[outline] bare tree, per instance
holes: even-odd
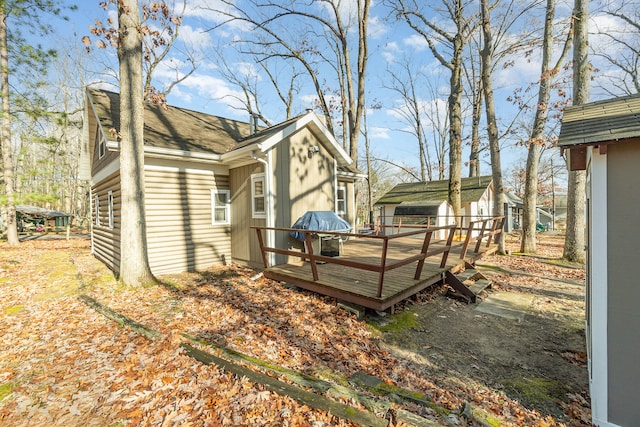
[[[298,80],[303,77],[304,72],[296,69],[295,64],[288,63],[282,64],[284,68],[288,68],[290,72],[281,72],[275,64],[272,69],[267,60],[262,61],[255,56],[250,64],[256,64],[260,70],[240,72],[238,64],[229,63],[224,53],[219,49],[215,52],[218,67],[218,71],[225,80],[240,89],[240,93],[226,95],[233,100],[230,108],[246,111],[252,117],[256,117],[268,126],[271,126],[271,121],[263,112],[263,106],[268,103],[262,101],[260,86],[262,78],[261,70],[267,78],[268,82],[275,91],[278,98],[284,106],[286,121],[292,117],[295,99],[300,90]],[[242,64],[244,69],[246,64]]]
[[[569,171],[567,207],[567,226],[563,257],[570,261],[584,263],[586,258],[585,249],[585,211],[586,171]],[[574,29],[575,37],[573,53],[573,105],[580,105],[589,102],[591,71],[588,56],[588,10],[589,2],[585,0],[575,0],[573,16],[575,20]]]
[[[572,32],[570,28],[561,54],[555,65],[551,66],[554,42],[554,28],[556,0],[547,0],[545,15],[544,33],[542,41],[542,52],[541,71],[535,115],[531,132],[528,142],[528,155],[527,160],[523,216],[521,248],[522,253],[536,253],[536,211],[538,190],[537,185],[539,162],[542,146],[546,143],[545,130],[547,124],[553,79],[557,76],[570,50],[572,38]]]
[[[186,45],[181,46],[181,51],[185,59],[179,65],[174,62],[173,71],[174,78],[162,85],[154,84],[157,69],[161,64],[171,68],[172,61],[166,61],[170,52],[179,49],[177,41],[182,23],[182,17],[187,4],[186,0],[182,0],[181,7],[177,6],[173,1],[170,6],[166,1],[155,2],[151,1],[139,2],[138,6],[141,10],[143,18],[140,23],[142,34],[143,51],[144,99],[160,105],[166,104],[166,97],[176,85],[182,82],[194,73],[199,63],[199,58],[194,49]],[[90,26],[90,32],[95,38],[94,44],[99,48],[118,47],[119,33],[119,23],[109,19],[105,22],[96,20],[94,26]],[[119,71],[114,70],[108,58],[105,58],[103,63],[107,80],[120,81]],[[88,36],[84,36],[82,40],[88,51],[92,50],[92,39]],[[110,4],[116,4],[118,0],[109,0],[99,4],[103,9],[108,10]],[[181,64],[187,63],[186,70]]]
[[[481,59],[481,72],[487,124],[487,131],[491,156],[492,174],[494,191],[493,210],[494,216],[500,215],[503,211],[503,207],[506,201],[503,185],[498,129],[496,118],[491,72],[493,65],[493,38],[490,17],[490,9],[488,4],[488,0],[480,0],[482,24],[482,30],[484,43],[480,53]],[[498,251],[501,255],[505,253],[505,242],[504,233],[499,234]]]
[[[142,34],[137,0],[118,0],[118,55],[120,67],[120,129],[119,133],[120,157],[121,210],[120,281],[129,286],[142,286],[155,283],[155,279],[151,272],[148,259],[144,202],[144,119]]]
[[[499,0],[486,5],[487,11],[491,13],[491,61],[485,66],[490,67],[487,71],[490,77],[501,68],[511,68],[515,63],[515,58],[522,57],[523,52],[531,48],[537,41],[539,34],[532,18],[531,12],[541,4],[539,0],[530,1],[524,0]],[[466,77],[468,97],[472,106],[471,121],[471,135],[469,165],[469,176],[476,176],[480,174],[480,157],[483,151],[489,149],[488,145],[482,142],[480,131],[484,93],[482,73],[481,56],[482,52],[486,48],[474,33],[469,41],[467,58],[463,70]],[[510,120],[504,115],[496,118],[496,128],[498,132],[498,140],[501,141],[510,134],[523,110],[519,108]],[[527,25],[521,25],[524,19]],[[500,125],[499,118],[503,120]]]
[[[44,15],[60,16],[61,8],[54,2],[45,2],[30,0],[5,0],[0,3],[0,95],[2,99],[1,126],[1,151],[3,162],[3,174],[6,197],[6,217],[7,239],[10,246],[19,244],[17,230],[16,211],[15,207],[14,158],[12,151],[12,119],[18,112],[30,116],[38,116],[44,114],[41,97],[43,76],[47,74],[47,63],[58,54],[55,50],[47,50],[38,45],[31,44],[21,32],[26,29],[33,35],[45,36],[53,32],[52,24],[44,22]],[[10,77],[16,79],[12,89],[10,85]],[[9,26],[10,20],[16,21]]]
[[[390,78],[390,84],[383,84],[384,87],[399,95],[402,105],[394,109],[410,128],[410,134],[416,138],[418,148],[420,167],[420,181],[433,180],[433,174],[429,148],[425,134],[424,126],[422,122],[423,108],[424,101],[417,95],[420,90],[418,86],[418,78],[421,74],[413,70],[409,60],[404,60],[397,64],[400,69],[399,73],[389,68],[388,67],[387,73]]]
[[[461,0],[441,0],[441,8],[434,7],[428,11],[421,7],[430,3],[421,3],[416,0],[392,0],[390,3],[398,17],[403,20],[418,34],[423,37],[436,60],[450,72],[449,86],[450,90],[448,102],[449,128],[449,201],[452,205],[454,216],[458,217],[461,212],[461,201],[462,133],[463,124],[462,107],[463,83],[461,78],[465,47],[478,24],[477,13],[469,13],[469,4]]]
[[[292,1],[287,3],[257,0],[252,0],[242,7],[229,0],[221,0],[227,7],[227,11],[215,10],[227,18],[220,26],[239,21],[251,25],[255,31],[253,37],[241,41],[246,47],[244,51],[253,58],[258,57],[261,62],[271,59],[298,62],[306,72],[316,92],[318,106],[327,120],[327,126],[335,134],[336,127],[333,122],[333,113],[338,111],[341,117],[338,124],[343,127],[344,145],[352,158],[358,159],[358,143],[362,118],[365,108],[364,101],[366,68],[368,56],[367,29],[371,0],[359,0],[355,3],[356,9],[354,14],[343,17],[345,3],[338,0],[317,0],[311,2],[318,9],[312,10],[306,2]],[[335,72],[335,76],[326,76],[327,80],[337,83],[337,89],[327,88],[318,69],[318,64],[330,65]],[[303,31],[294,34],[286,23],[294,21]],[[352,45],[351,28],[357,25],[357,47]],[[335,94],[339,99],[337,103],[332,103],[330,97]],[[317,46],[323,41],[322,47]]]
[[[182,82],[194,73],[197,68],[198,61],[193,50],[187,48],[183,53],[189,66],[186,71],[179,67],[174,67],[173,71],[175,76],[165,87],[158,89],[153,84],[154,71],[162,64],[171,50],[176,48],[176,42],[178,38],[183,16],[187,5],[187,0],[182,0],[181,7],[177,12],[175,3],[171,8],[165,1],[142,4],[143,20],[159,24],[160,28],[149,32],[150,37],[143,37],[143,68],[145,77],[144,86],[145,98],[158,103],[166,103],[166,97],[176,85]]]
[[[600,87],[612,96],[623,94],[631,95],[640,92],[640,3],[636,0],[623,0],[614,2],[605,2],[601,13],[615,20],[615,24],[605,28],[597,27],[596,34],[608,42],[600,44],[603,48],[597,50],[592,49],[591,54],[602,59],[613,68],[605,72]]]
[[[7,24],[8,12],[6,3],[4,1],[0,6],[0,54],[2,110],[2,145],[3,171],[4,183],[7,201],[6,214],[7,240],[10,245],[19,245],[17,230],[16,213],[14,194],[14,179],[13,175],[14,165],[11,149],[11,122],[10,109],[8,43]]]

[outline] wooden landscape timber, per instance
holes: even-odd
[[[348,387],[303,374],[280,366],[251,357],[222,346],[207,342],[187,334],[182,335],[190,341],[214,348],[223,358],[201,350],[188,343],[180,344],[187,355],[204,364],[216,366],[239,377],[245,377],[251,382],[262,385],[268,390],[293,399],[312,408],[326,411],[337,417],[362,425],[377,427],[389,426],[389,420],[375,415],[392,413],[395,420],[417,427],[434,427],[440,424],[405,410],[388,401],[375,398],[356,391]],[[149,339],[160,339],[163,334],[121,314],[87,295],[81,294],[78,298],[87,305],[109,319],[126,326]],[[235,360],[286,378],[290,382],[284,382],[263,373],[233,362],[227,359]],[[356,402],[369,410],[362,410],[333,400],[342,399]],[[421,404],[430,407],[437,406],[426,400],[422,400]],[[387,392],[373,388],[372,391],[380,395],[389,394]],[[314,391],[308,391],[300,387],[310,388]],[[407,397],[411,395],[410,391],[406,393]],[[417,399],[410,399],[414,404]]]

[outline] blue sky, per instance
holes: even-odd
[[[404,24],[387,19],[389,10],[376,1],[371,11],[367,94],[370,100],[374,98],[382,102],[384,108],[368,112],[367,119],[373,154],[378,157],[415,167],[418,163],[415,138],[406,132],[407,124],[400,119],[399,102],[396,94],[384,88],[390,82],[386,70],[396,61],[410,61],[427,77],[437,96],[433,96],[425,87],[422,94],[425,109],[432,111],[445,109],[449,74],[432,56],[424,40]],[[209,10],[226,6],[215,0],[189,0],[183,23],[180,29],[180,46],[156,73],[156,84],[171,81],[184,62],[182,52],[189,46],[198,58],[198,67],[195,73],[173,89],[168,98],[168,104],[240,120],[248,120],[247,113],[239,110],[234,98],[239,95],[238,88],[221,78],[219,62],[212,53],[217,46],[224,54],[226,61],[237,75],[257,77],[264,99],[273,99],[270,87],[264,76],[259,75],[255,64],[236,54],[230,47],[233,41],[247,36],[250,29],[245,25],[235,24],[212,30],[221,20],[221,16]],[[538,55],[534,52],[528,59],[521,56],[513,58],[513,65],[507,68],[499,67],[494,75],[498,113],[507,123],[516,110],[506,99],[514,89],[536,80],[539,73]],[[81,46],[81,37],[89,34],[89,27],[97,19],[105,21],[108,14],[98,7],[98,1],[82,1],[78,10],[69,14],[70,21],[56,25],[66,43],[76,43]],[[505,140],[503,147],[503,168],[507,169],[526,156],[525,148]],[[302,112],[313,106],[314,90],[309,84],[299,86],[293,114]],[[265,104],[265,114],[274,123],[285,120],[282,103],[274,101]],[[93,51],[91,61],[98,70],[102,61],[108,61],[114,68],[117,64],[113,51]],[[558,11],[559,18],[566,17],[571,10],[567,4],[561,4]],[[481,168],[481,174],[490,174],[490,166],[485,155]],[[592,17],[593,21],[605,26],[619,24]],[[591,38],[591,44],[597,46],[598,40]],[[348,6],[343,11],[345,18],[349,13]],[[328,72],[326,67],[320,67],[323,73]],[[466,135],[471,128],[465,127]],[[110,16],[116,16],[112,9]],[[329,78],[332,74],[323,74]],[[348,5],[352,2],[342,1]]]

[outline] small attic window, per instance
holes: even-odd
[[[106,142],[105,138],[102,137],[99,130],[97,132],[96,138],[98,146],[98,158],[100,159],[105,156],[106,152]]]

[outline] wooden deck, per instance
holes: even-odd
[[[307,232],[307,252],[302,253],[265,246],[262,232],[269,229],[262,227],[256,227],[261,245],[265,267],[264,274],[267,278],[295,285],[301,288],[380,311],[391,309],[396,304],[437,283],[443,283],[447,272],[456,273],[477,260],[497,250],[497,245],[490,243],[495,235],[502,231],[502,217],[491,219],[479,224],[471,224],[466,232],[466,238],[461,242],[454,241],[455,227],[443,227],[450,231],[448,241],[431,241],[432,234],[439,229],[431,229],[391,236],[366,236],[336,232],[336,237],[346,238],[340,256],[330,257],[314,254],[311,242],[315,231]],[[268,266],[267,252],[289,255],[290,263]],[[292,230],[272,228],[276,232],[288,232]],[[476,236],[472,237],[474,229]]]

